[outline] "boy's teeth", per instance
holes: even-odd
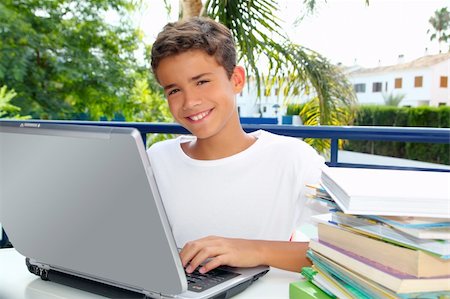
[[[197,115],[191,116],[190,118],[195,121],[197,121],[204,118],[207,114],[208,115],[209,112],[204,112],[202,113],[201,113]]]

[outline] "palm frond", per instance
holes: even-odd
[[[331,116],[332,112],[338,109],[347,109],[352,115],[356,101],[356,97],[350,84],[339,69],[318,53],[299,45],[292,44],[284,34],[281,25],[281,20],[275,15],[278,11],[277,1],[271,0],[248,1],[230,0],[226,1],[216,0],[210,0],[204,5],[209,16],[225,24],[233,32],[240,54],[239,59],[243,61],[248,71],[248,76],[254,76],[259,96],[261,96],[261,85],[263,81],[266,90],[276,86],[284,91],[285,96],[292,96],[301,91],[319,99],[320,116],[319,120],[321,124],[337,123]],[[266,61],[268,67],[261,73],[259,61]],[[348,117],[344,121],[348,121]]]

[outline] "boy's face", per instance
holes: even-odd
[[[245,81],[245,75],[242,67],[236,67],[230,79],[224,68],[211,56],[200,50],[193,50],[165,58],[161,61],[156,71],[157,76],[167,98],[170,110],[176,121],[200,139],[212,137],[221,132],[226,132],[226,128],[234,128],[233,122],[239,122],[237,115],[235,96],[242,91]]]

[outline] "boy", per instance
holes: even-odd
[[[290,237],[301,220],[305,220],[305,184],[318,182],[324,161],[310,146],[298,139],[275,135],[261,130],[248,134],[242,129],[236,105],[236,96],[243,90],[245,82],[245,73],[242,67],[236,65],[236,52],[231,32],[224,26],[207,18],[193,18],[188,20],[167,24],[157,37],[152,50],[152,71],[163,89],[174,119],[193,134],[154,144],[148,152],[162,198],[177,245],[182,248],[180,255],[183,265],[189,274],[206,261],[199,271],[203,273],[221,265],[244,267],[267,265],[298,272],[302,267],[310,264],[306,257],[308,243],[290,242]]]

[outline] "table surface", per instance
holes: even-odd
[[[43,281],[38,277],[30,273],[25,266],[25,257],[20,254],[14,249],[0,249],[0,299],[81,299],[99,299],[105,297],[48,281]],[[301,280],[300,274],[273,268],[266,275],[254,283],[247,289],[233,298],[237,299],[260,298],[274,298],[278,299],[289,298],[289,283]]]

